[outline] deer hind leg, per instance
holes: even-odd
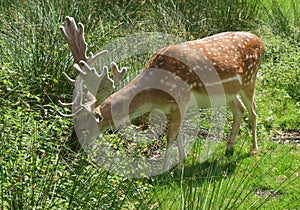
[[[230,134],[229,139],[227,143],[226,152],[226,156],[230,156],[233,154],[234,150],[234,144],[236,140],[236,138],[238,134],[242,119],[244,114],[245,108],[244,104],[242,103],[238,97],[237,96],[234,100],[229,103],[229,106],[233,114],[233,121]]]
[[[256,154],[258,150],[257,137],[256,126],[257,128],[256,113],[256,105],[254,101],[254,88],[249,87],[249,89],[242,90],[241,93],[242,100],[244,103],[249,114],[250,122],[251,122],[252,136],[252,148],[251,153],[252,155]]]
[[[180,137],[179,134],[181,122],[181,118],[180,113],[179,111],[172,111],[172,112],[169,117],[169,123],[167,137],[167,146],[165,154],[163,166],[163,170],[166,171],[170,169],[170,164],[171,152],[174,140],[176,140],[177,145],[179,153],[179,159],[180,161],[184,159],[185,155],[184,148]]]

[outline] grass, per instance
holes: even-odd
[[[164,183],[154,190],[163,195],[168,195],[168,201],[162,202],[162,209],[170,207],[178,207],[178,209],[230,209],[235,208],[239,209],[258,208],[263,205],[266,209],[284,209],[294,202],[295,197],[290,195],[299,193],[295,186],[299,186],[299,182],[294,182],[298,175],[287,171],[298,170],[299,165],[296,160],[290,161],[294,158],[299,158],[299,149],[283,147],[275,148],[275,144],[268,144],[261,148],[263,153],[259,156],[255,158],[250,158],[242,153],[235,155],[232,160],[228,160],[219,156],[213,158],[202,164],[196,164],[188,167],[181,171],[179,169],[175,170],[173,176],[169,175],[163,179],[158,181]],[[277,153],[285,152],[290,157],[285,157],[289,162],[288,166],[282,162],[283,156]],[[294,204],[295,209],[298,204]],[[182,180],[182,172],[184,178]]]
[[[300,120],[299,47],[299,3],[295,0],[264,1],[264,5],[256,5],[261,1],[202,1],[208,5],[196,5],[197,1],[169,1],[165,3],[155,0],[101,3],[93,1],[80,2],[71,0],[65,1],[12,1],[8,0],[0,2],[0,65],[0,195],[0,209],[200,209],[297,209],[299,205],[300,187],[299,170],[300,148],[295,135],[299,135]],[[155,31],[172,34],[188,39],[194,39],[222,31],[233,30],[252,30],[262,38],[266,46],[266,52],[257,83],[256,95],[258,119],[258,132],[260,151],[256,157],[249,156],[251,142],[247,114],[242,125],[233,157],[227,159],[224,155],[225,142],[220,143],[214,154],[207,161],[200,163],[196,161],[199,152],[196,147],[187,158],[183,166],[177,166],[168,172],[155,177],[136,179],[131,179],[110,173],[96,166],[83,151],[74,154],[67,143],[71,134],[72,122],[59,116],[56,111],[58,99],[71,100],[72,87],[61,76],[61,71],[67,71],[74,77],[71,58],[66,45],[58,29],[67,14],[83,22],[86,27],[87,39],[90,51],[95,52],[106,43],[118,37],[138,32],[150,32]],[[142,57],[131,63],[141,68],[136,62],[146,62],[146,57]],[[280,139],[291,133],[297,133],[285,141]],[[277,143],[272,138],[279,139]]]
[[[298,56],[300,48],[299,47],[299,40],[285,38],[283,39],[278,36],[272,37],[268,36],[265,38],[266,52],[265,58],[269,61],[262,65],[261,72],[258,82],[259,84],[256,92],[262,93],[257,95],[257,99],[261,105],[259,111],[262,115],[267,117],[261,122],[268,128],[290,130],[299,130],[300,123],[298,117],[300,113],[299,110],[300,93],[298,88],[300,85],[299,70],[297,67],[296,60]],[[268,105],[271,109],[263,109]],[[272,99],[272,103],[268,103],[270,99]],[[264,88],[268,86],[268,90]]]
[[[299,28],[300,24],[298,16],[299,18],[300,3],[295,0],[282,0],[278,1],[270,0],[265,0],[264,3],[267,16],[268,14],[269,22],[270,26],[274,34],[280,35],[286,37],[293,36],[293,35],[299,40]],[[296,34],[292,32],[296,30]]]

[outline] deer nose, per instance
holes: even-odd
[[[94,112],[94,116],[97,123],[101,122],[103,119],[103,118],[100,113],[96,112]]]

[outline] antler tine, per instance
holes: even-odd
[[[120,71],[116,63],[115,62],[111,62],[111,66],[112,70],[113,78],[115,86],[119,83],[119,82],[125,75],[127,71],[127,68],[126,67],[122,67]]]
[[[87,62],[90,66],[94,66],[93,65],[99,58],[101,56],[104,54],[108,53],[108,51],[106,50],[104,50],[100,52],[95,55],[92,54],[94,53],[90,53],[90,57],[88,58]]]
[[[65,103],[60,100],[58,101],[61,106],[63,107],[67,107],[71,108],[73,106],[74,102],[69,103]]]
[[[87,88],[88,92],[96,97],[97,104],[102,103],[111,93],[114,88],[114,81],[109,77],[108,72],[108,67],[104,66],[101,74],[100,75],[97,73],[95,68],[90,67],[88,63],[83,61],[80,62],[80,63],[82,67],[81,67],[77,64],[73,65],[80,74],[80,76],[84,81]]]
[[[96,102],[95,106],[97,106],[104,102],[107,97],[112,93],[115,87],[114,82],[109,76],[108,71],[108,67],[106,66],[104,66],[102,72],[102,73],[100,76],[100,83],[96,92]]]
[[[66,22],[62,27],[61,25],[60,29],[64,36],[67,41],[67,42],[72,53],[74,59],[77,64],[78,62],[78,65],[81,60],[87,61],[88,59],[86,55],[87,48],[87,44],[84,37],[84,28],[83,24],[79,23],[77,28],[77,26],[75,21],[73,17],[66,16]]]
[[[57,110],[59,114],[63,117],[68,118],[72,118],[73,117],[80,112],[83,108],[84,107],[81,107],[79,108],[74,112],[70,114],[65,114],[61,112],[58,110]]]
[[[66,16],[66,23],[62,26],[60,28],[61,31],[67,41],[68,44],[74,59],[77,64],[80,64],[80,61],[85,61],[91,66],[98,60],[100,56],[108,52],[106,51],[108,50],[104,50],[100,52],[95,55],[94,56],[92,52],[88,58],[86,54],[87,50],[87,44],[84,37],[84,26],[82,23],[78,23],[78,28],[75,21],[73,17]]]
[[[72,107],[76,110],[71,114],[65,114],[61,112],[58,109],[58,112],[61,116],[69,118],[74,116],[86,106],[82,104],[83,98],[83,94],[82,90],[83,80],[84,79],[80,78],[75,81],[75,89],[76,95],[74,101],[70,103],[64,103],[59,100],[60,105],[67,107]],[[89,103],[88,101],[87,103]]]
[[[77,81],[71,78],[64,72],[61,73],[65,76],[65,77],[71,84],[75,84],[75,81]]]
[[[74,64],[73,66],[78,73],[83,77],[88,73],[82,69],[78,64]],[[83,67],[84,69],[86,62],[82,61],[81,61],[80,63]],[[91,68],[88,66],[87,64],[88,68]]]
[[[73,106],[74,102],[74,101],[70,103],[65,103],[60,100],[58,100],[59,104],[63,107],[67,107],[71,108]],[[65,72],[62,72],[62,73],[65,77],[71,84],[75,84],[76,80],[71,79]],[[62,116],[64,116],[63,114]]]

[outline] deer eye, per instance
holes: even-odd
[[[103,117],[101,116],[102,115],[97,112],[95,112],[94,115],[95,115],[95,119],[97,123],[101,122],[103,119]]]

